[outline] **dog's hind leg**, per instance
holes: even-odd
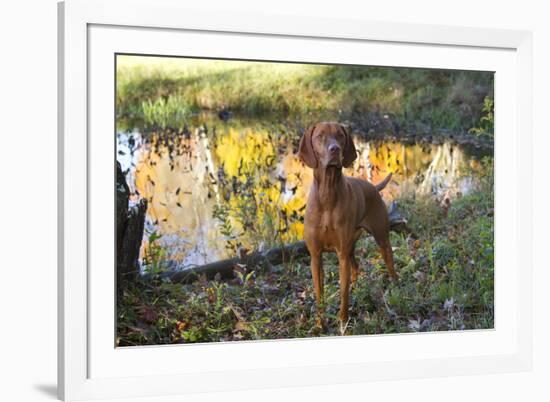
[[[381,197],[379,195],[373,202],[370,209],[369,214],[361,226],[369,232],[374,238],[379,248],[390,276],[392,279],[397,280],[397,275],[394,268],[393,254],[389,237],[389,228],[390,230],[389,220],[386,207]]]
[[[351,285],[352,285],[356,282],[358,278],[359,270],[358,264],[355,256],[354,249],[355,248],[353,248],[350,254],[351,274]]]
[[[375,235],[375,239],[379,247],[386,266],[388,270],[390,276],[393,280],[397,280],[398,278],[394,268],[393,252],[391,246],[389,239],[389,233],[378,237]]]

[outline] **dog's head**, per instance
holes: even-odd
[[[349,131],[342,124],[330,122],[320,122],[308,128],[301,139],[298,155],[305,164],[312,169],[321,168],[325,169],[330,168],[335,168],[350,167],[357,157],[356,149]]]

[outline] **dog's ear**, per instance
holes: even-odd
[[[315,152],[313,148],[312,139],[312,135],[315,129],[315,125],[312,125],[305,131],[302,137],[300,142],[298,155],[301,160],[309,167],[313,169],[317,168],[318,163],[317,158]]]
[[[357,158],[357,152],[352,139],[350,126],[341,125],[341,128],[344,133],[346,137],[346,144],[343,153],[343,161],[342,163],[343,167],[350,167]]]

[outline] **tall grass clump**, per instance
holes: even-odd
[[[175,96],[171,95],[165,98],[149,99],[142,102],[141,108],[143,112],[143,119],[148,126],[157,126],[161,128],[172,127],[182,128],[187,118],[189,118],[193,111],[192,107],[186,104],[184,99],[177,95]]]
[[[483,136],[494,137],[494,102],[492,97],[485,97],[482,109],[482,116],[480,117],[478,125],[471,128],[469,132],[474,134],[478,136]]]

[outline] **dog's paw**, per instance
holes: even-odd
[[[317,328],[321,330],[326,330],[327,326],[326,320],[324,316],[319,316],[319,314],[316,318],[315,323],[315,328]]]
[[[339,327],[340,333],[341,336],[345,335],[349,323],[349,319],[345,321],[345,322],[341,320],[339,321],[340,325]]]

